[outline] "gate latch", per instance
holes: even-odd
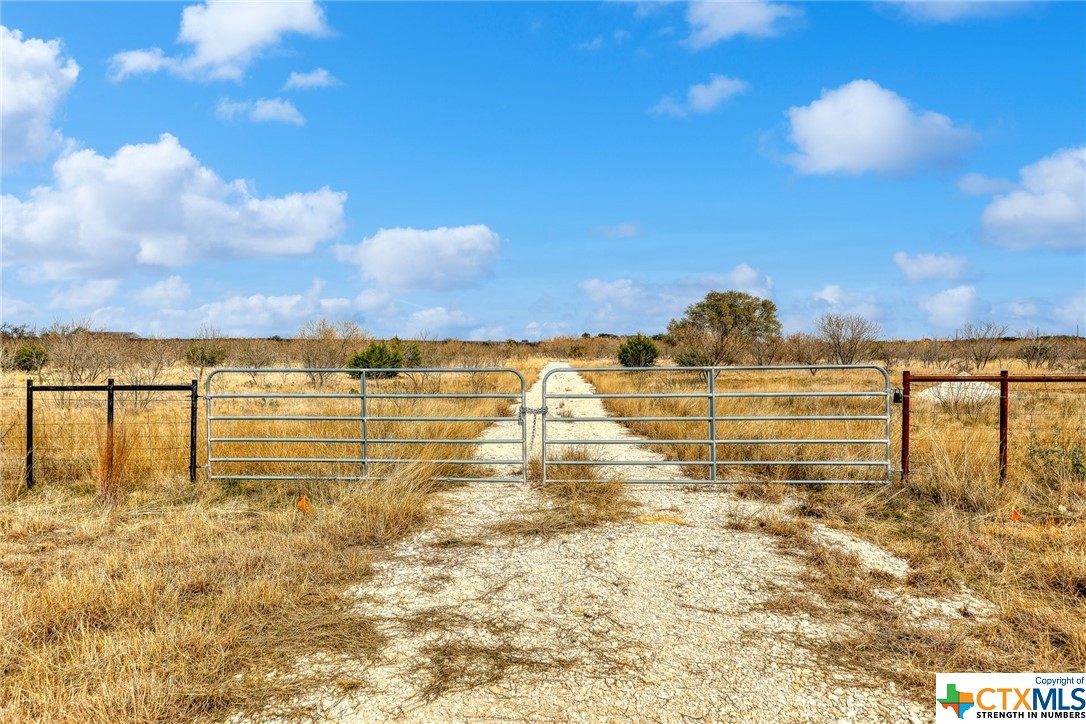
[[[893,391],[892,402],[896,404],[903,404],[903,388],[894,388]]]

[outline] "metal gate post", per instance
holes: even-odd
[[[191,380],[190,405],[190,419],[189,468],[189,478],[191,483],[196,483],[197,463],[197,428],[198,406],[198,380]]]
[[[106,433],[107,455],[107,475],[112,476],[114,465],[114,404],[115,400],[114,379],[110,377],[107,381],[107,429]]]
[[[541,484],[546,486],[547,480],[547,415],[545,411],[541,416],[540,430],[541,446]],[[541,404],[544,411],[548,409],[547,388],[550,373],[549,372],[543,377],[541,396]],[[527,441],[527,417],[522,413],[522,434]],[[528,460],[527,443],[525,449],[525,480],[527,483],[527,466]],[[522,412],[526,409],[527,397],[527,391],[524,395],[525,406],[522,406]]]
[[[34,484],[33,469],[34,432],[33,409],[33,395],[34,391],[32,379],[27,379],[26,408],[26,444],[24,478],[27,488],[32,488]]]
[[[1000,373],[1000,402],[999,425],[999,480],[1001,485],[1006,483],[1007,479],[1009,437],[1008,432],[1009,402],[1009,372],[1003,369]]]
[[[362,453],[362,472],[363,478],[368,474],[368,438],[367,415],[368,408],[367,403],[367,380],[366,369],[361,370],[360,383],[361,407],[360,411],[361,417]]]
[[[711,369],[707,371],[708,381],[708,395],[709,439],[710,480],[714,482],[717,480],[717,457],[716,434],[716,412],[715,383],[716,369]]]
[[[906,369],[903,373],[902,390],[902,409],[901,478],[903,482],[907,479],[909,472],[910,442],[910,426],[911,372]]]

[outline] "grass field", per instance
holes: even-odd
[[[387,470],[387,479],[362,482],[187,480],[187,402],[123,404],[112,467],[103,454],[103,402],[80,396],[40,402],[38,485],[29,493],[21,487],[23,377],[7,374],[4,384],[0,509],[0,654],[0,719],[112,721],[214,720],[235,712],[267,712],[315,686],[354,687],[332,666],[294,666],[300,660],[373,662],[384,646],[374,627],[343,592],[365,577],[386,548],[444,513],[434,504],[435,477],[466,472],[426,461],[469,454],[469,446],[388,446],[388,457],[417,456],[418,463]],[[729,488],[742,496],[794,503],[802,519],[769,526],[783,546],[809,562],[811,588],[822,593],[821,615],[853,614],[865,623],[825,653],[922,690],[937,670],[1072,671],[1086,668],[1086,475],[1082,458],[1084,388],[1014,398],[1012,405],[1012,455],[1008,485],[999,485],[994,455],[994,410],[984,406],[951,408],[918,402],[914,408],[913,475],[882,486],[795,486],[753,481]],[[952,590],[962,582],[997,606],[995,618],[962,620],[951,628],[918,627],[871,593],[879,582],[864,580],[857,565],[814,541],[802,518],[849,530],[907,559],[915,569],[906,586],[926,593]],[[606,482],[588,494],[565,481],[549,492],[558,503],[548,518],[527,516],[508,532],[531,534],[570,530],[624,517],[621,487]],[[843,414],[871,410],[872,401],[858,398],[814,397],[796,402],[781,398],[728,398],[716,414]],[[460,402],[376,400],[369,414],[432,416],[505,414],[503,401],[472,399]],[[731,390],[853,390],[861,381],[825,374],[770,378],[753,373],[731,381]],[[598,391],[695,390],[705,382],[684,374],[652,377],[595,376]],[[396,423],[396,430],[373,422],[370,437],[476,437],[487,423]],[[613,415],[700,415],[704,400],[672,398],[654,401],[608,400]],[[734,423],[717,438],[822,437],[829,433],[803,423]],[[794,445],[732,445],[728,453],[752,460],[800,460],[825,451]],[[289,442],[260,444],[259,455],[333,457],[358,446],[355,441],[313,447]],[[704,438],[706,422],[630,424],[635,433],[653,439]],[[754,481],[817,476],[827,471],[818,467],[755,465],[735,471]],[[271,381],[280,389],[332,392],[358,384],[345,377],[317,388],[297,379]],[[223,434],[286,438],[303,431],[254,423]],[[706,446],[657,445],[670,459],[705,462]],[[838,423],[834,437],[871,437],[882,422]],[[505,383],[496,380],[452,381],[438,391],[480,391]],[[874,460],[885,453],[879,446],[855,444],[833,453]],[[305,410],[337,414],[356,402],[329,399]],[[240,375],[222,389],[245,393],[266,382]],[[416,379],[377,382],[374,390],[421,390]],[[532,384],[545,360],[512,360]],[[318,436],[355,438],[329,422]],[[292,475],[297,464],[271,464],[268,473]],[[297,400],[283,400],[276,414],[297,413]],[[690,478],[705,478],[704,465],[684,466]],[[270,402],[239,398],[236,409]],[[200,463],[205,450],[201,417]],[[784,596],[780,606],[802,605]],[[344,472],[333,463],[325,474]]]

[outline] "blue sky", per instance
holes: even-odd
[[[947,336],[968,320],[1067,334],[1086,327],[1086,9],[1083,3],[529,3],[3,3],[3,321],[44,326],[56,319],[92,319],[97,326],[149,335],[188,336],[205,324],[232,335],[290,335],[312,318],[353,319],[375,335],[530,339],[586,332],[656,332],[710,290],[736,289],[775,300],[786,332],[808,329],[825,312],[860,314],[879,322],[886,337]]]

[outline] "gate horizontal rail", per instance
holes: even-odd
[[[662,367],[634,368],[612,367],[562,368],[549,371],[543,377],[543,410],[552,410],[552,402],[571,400],[619,400],[704,401],[705,411],[689,415],[675,415],[661,409],[662,414],[630,415],[555,416],[547,412],[542,419],[542,480],[548,481],[548,470],[560,465],[578,468],[635,466],[641,468],[686,467],[707,470],[708,480],[676,480],[670,477],[627,479],[623,482],[636,484],[683,483],[729,483],[752,482],[749,478],[722,478],[719,469],[785,467],[880,469],[883,473],[877,478],[780,479],[786,483],[879,484],[891,481],[893,470],[891,461],[892,393],[890,377],[885,369],[872,365],[798,365],[790,366]],[[776,373],[802,372],[873,373],[880,382],[872,389],[820,390],[718,390],[719,377],[739,373]],[[688,381],[700,376],[704,389],[679,391],[582,393],[555,391],[552,382],[557,376],[584,373],[623,374],[642,385],[647,375],[676,375]],[[704,446],[707,459],[691,460],[564,460],[551,456],[557,446]],[[597,422],[634,423],[693,423],[705,425],[705,437],[691,437],[688,431],[679,438],[628,438],[596,439],[575,435],[564,439],[554,436],[556,424],[575,430],[577,424]],[[859,459],[846,457],[802,459],[732,459],[721,456],[728,446],[742,445],[837,446],[882,446],[879,459]],[[823,411],[806,414],[721,414],[720,405],[731,400],[797,401],[807,398],[821,403],[836,398],[872,401],[872,408],[860,414],[829,414]],[[811,423],[822,429],[823,437],[767,437],[740,430],[741,437],[718,435],[718,425],[732,423]],[[841,423],[878,424],[878,428],[858,437],[825,436],[825,426]]]
[[[208,473],[211,480],[352,480],[386,478],[370,467],[425,463],[443,466],[520,466],[515,477],[511,474],[489,476],[473,475],[444,475],[436,479],[451,482],[525,482],[527,473],[527,443],[523,421],[525,379],[519,371],[509,368],[337,369],[310,368],[215,369],[206,380]],[[244,374],[254,381],[258,375],[280,374],[285,384],[288,377],[318,376],[322,381],[339,379],[341,375],[358,379],[357,387],[348,392],[241,392],[216,390],[227,376]],[[453,429],[446,438],[428,428],[429,434],[396,436],[395,429],[407,423],[435,425],[473,423],[489,425],[514,421],[520,428],[516,438],[507,434],[497,438],[467,437]],[[510,392],[446,391],[388,391],[408,382],[432,386],[457,377],[469,379],[483,374],[509,378]],[[510,414],[413,414],[424,402],[469,403],[489,400],[510,402]],[[484,446],[504,445],[512,449],[495,457],[436,456],[410,456],[409,451],[424,446],[445,446],[470,444],[476,452]],[[273,414],[263,410],[283,403],[312,409],[310,415],[294,409],[288,414]],[[262,451],[268,446],[322,446],[322,449]],[[327,406],[355,401],[357,411],[327,410]],[[404,404],[409,409],[392,411],[379,409],[382,404]],[[251,428],[262,424],[271,430],[267,435],[252,434]],[[284,425],[302,428],[296,436],[275,427]],[[342,434],[319,433],[343,426]],[[371,436],[373,424],[382,428]],[[289,473],[280,467],[291,466]],[[352,446],[358,454],[347,451]]]

